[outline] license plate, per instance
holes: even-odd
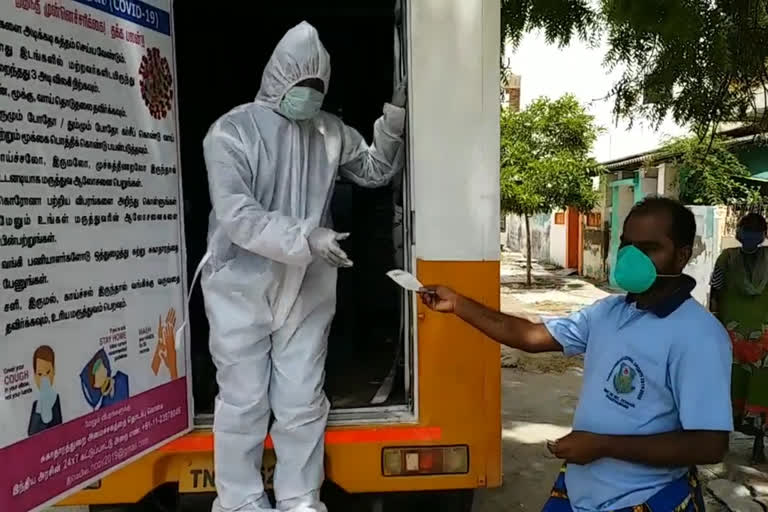
[[[212,456],[202,456],[189,457],[182,468],[179,477],[179,492],[184,493],[210,493],[216,491],[215,484],[215,474]],[[262,475],[265,489],[272,489],[273,485],[273,478],[276,459],[273,451],[265,451],[263,456]]]

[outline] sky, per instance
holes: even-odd
[[[576,41],[561,50],[555,45],[548,45],[541,33],[533,32],[526,35],[517,49],[507,46],[505,59],[509,64],[510,72],[521,76],[521,109],[540,96],[555,98],[567,93],[573,93],[596,119],[597,123],[607,131],[597,140],[593,155],[601,162],[617,159],[651,150],[659,146],[666,138],[685,134],[686,130],[669,119],[656,131],[646,122],[637,119],[631,129],[626,121],[615,122],[612,114],[613,98],[604,99],[620,72],[609,73],[608,69],[601,66],[606,46],[591,48],[581,41]]]

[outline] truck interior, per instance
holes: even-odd
[[[278,41],[288,29],[304,20],[314,25],[331,56],[332,70],[330,86],[324,108],[360,131],[370,144],[374,122],[381,114],[383,103],[390,100],[396,76],[403,76],[404,60],[402,20],[397,0],[368,0],[363,7],[355,0],[296,0],[272,3],[266,9],[261,2],[245,2],[232,9],[203,9],[193,2],[176,2],[174,9],[175,50],[177,66],[181,164],[183,182],[188,278],[205,252],[207,226],[210,203],[201,143],[211,123],[233,107],[253,100],[259,88],[262,71]],[[410,307],[407,296],[384,274],[393,268],[409,268],[407,217],[407,170],[388,187],[369,191],[339,179],[331,205],[335,230],[353,234],[343,246],[356,266],[339,272],[337,313],[330,332],[325,388],[338,421],[359,419],[386,420],[395,411],[408,409],[412,399]],[[208,327],[199,284],[193,291],[190,310],[193,391],[198,424],[206,425],[212,413],[216,388],[215,371],[208,350]]]

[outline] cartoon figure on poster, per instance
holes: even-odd
[[[33,355],[33,363],[34,381],[39,392],[38,399],[33,403],[28,426],[28,435],[31,436],[62,423],[62,417],[60,399],[58,394],[53,388],[55,376],[55,353],[51,347],[45,345],[37,348]]]
[[[129,383],[128,376],[121,371],[113,372],[109,359],[105,351],[101,348],[86,365],[80,374],[82,391],[87,402],[95,411],[115,404],[129,398]]]

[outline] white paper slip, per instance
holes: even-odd
[[[402,270],[394,270],[387,272],[387,275],[400,286],[405,289],[411,291],[417,292],[424,287],[414,275]]]

